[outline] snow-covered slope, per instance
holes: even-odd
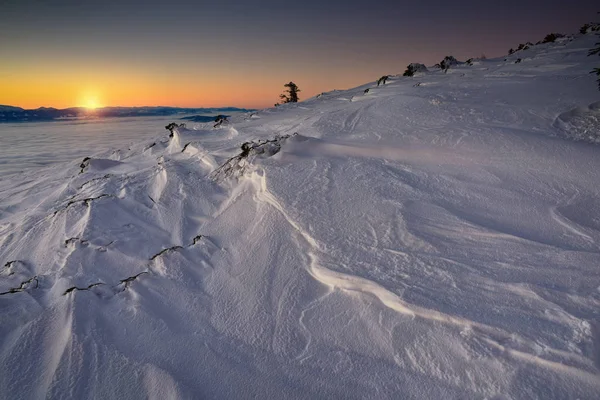
[[[597,399],[600,392],[600,148],[592,143],[600,139],[600,94],[589,71],[597,60],[585,55],[596,38],[589,35],[543,45],[503,58],[407,77],[394,76],[383,86],[368,85],[248,115],[218,129],[202,124],[127,149],[0,181],[0,397],[14,399],[51,398],[378,398],[518,398]],[[273,139],[277,135],[285,137],[264,152],[247,150],[233,168],[246,167],[241,177],[212,173],[248,141]]]

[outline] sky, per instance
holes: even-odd
[[[483,0],[420,1],[388,0],[279,0],[147,1],[1,0],[0,5],[0,104],[32,108],[43,106],[62,108],[73,106],[151,106],[210,107],[231,106],[258,108],[270,107],[277,101],[285,83],[293,81],[301,88],[300,99],[308,98],[325,91],[355,87],[384,75],[402,73],[410,62],[433,65],[449,54],[463,60],[484,54],[489,58],[505,55],[510,48],[527,41],[537,42],[550,32],[575,33],[583,23],[600,20],[598,0],[505,0],[494,2]]]

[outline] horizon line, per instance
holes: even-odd
[[[89,111],[111,108],[167,108],[190,109],[213,109],[234,108],[248,110],[258,109],[251,107],[242,107],[230,105],[228,106],[183,106],[161,105],[157,105],[153,106],[149,105],[137,106],[101,106],[93,108],[81,105],[77,106],[71,106],[60,108],[49,106],[41,106],[34,108],[28,108],[7,104],[0,104],[0,107],[9,107],[18,108],[26,111],[30,111],[42,109],[52,109],[59,110],[76,109],[74,108],[82,109],[91,110]]]

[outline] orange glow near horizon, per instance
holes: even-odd
[[[175,66],[167,71],[131,66],[124,67],[56,64],[48,66],[11,66],[10,62],[0,67],[0,104],[32,109],[40,107],[66,108],[80,106],[92,109],[103,107],[168,106],[197,108],[231,106],[245,108],[259,108],[272,107],[284,89],[283,85],[291,80],[297,83],[301,90],[300,97],[302,101],[327,90],[348,88],[370,80],[372,74],[353,71],[341,71],[333,77],[325,71],[295,71],[283,70],[268,74],[261,70],[246,68],[220,70],[209,66],[202,71],[194,66]]]
[[[99,84],[94,81],[94,86],[103,87],[99,91],[90,92],[81,88],[86,86],[81,84],[74,79],[69,81],[51,80],[46,81],[26,79],[0,82],[3,89],[0,95],[0,104],[17,106],[28,109],[42,107],[69,108],[67,107],[81,106],[92,109],[108,106],[121,106],[125,107],[144,106],[212,107],[231,106],[254,108],[271,106],[277,101],[285,80],[275,87],[262,86],[258,84],[250,85],[240,88],[234,82],[217,85],[210,82],[186,82],[176,79],[159,79],[151,83],[115,76]]]

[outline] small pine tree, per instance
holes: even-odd
[[[284,93],[280,95],[281,100],[282,98],[282,103],[288,103],[292,102],[294,103],[299,101],[298,92],[302,91],[298,88],[298,87],[294,82],[290,82],[288,83],[283,86],[287,88],[288,89],[284,91]]]

